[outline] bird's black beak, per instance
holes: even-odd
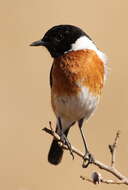
[[[37,41],[36,41],[30,44],[30,46],[46,46],[46,44],[43,40],[39,40]]]

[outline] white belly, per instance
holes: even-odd
[[[53,99],[56,110],[55,108],[55,112],[56,116],[61,118],[62,122],[64,125],[68,125],[75,121],[77,121],[83,118],[88,119],[91,114],[92,114],[95,109],[97,104],[99,101],[99,96],[92,95],[89,91],[88,88],[83,87],[78,95],[74,96],[60,96],[62,97],[54,96]],[[69,127],[67,126],[66,126],[64,127]]]

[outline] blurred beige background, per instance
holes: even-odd
[[[107,54],[110,61],[111,73],[105,87],[101,102],[94,116],[88,122],[86,128],[86,134],[91,152],[95,154],[96,158],[106,163],[109,163],[110,157],[107,146],[112,143],[116,132],[119,128],[122,132],[117,152],[117,167],[121,170],[123,174],[128,175],[128,167],[127,163],[128,157],[128,149],[127,145],[128,133],[128,118],[127,114],[128,98],[128,50],[127,46],[128,40],[128,0],[83,0],[79,1],[69,0],[62,1],[58,0],[51,1],[41,0],[15,0],[9,1],[5,0],[1,1],[0,14],[1,27],[0,32],[0,50],[1,54],[0,69],[0,190],[34,190],[51,189],[60,190],[71,189],[75,190],[80,189],[99,189],[97,190],[108,189],[113,190],[119,188],[122,190],[128,188],[123,185],[119,186],[113,185],[102,185],[96,186],[81,180],[79,175],[90,176],[92,171],[98,170],[91,166],[87,169],[81,169],[82,162],[77,156],[73,162],[71,156],[66,151],[61,165],[55,167],[47,163],[47,155],[52,138],[40,130],[47,125],[50,119],[55,124],[55,118],[50,105],[49,74],[52,60],[46,49],[38,48],[33,48],[29,46],[30,43],[41,38],[44,33],[52,26],[58,24],[72,24],[82,27],[96,42],[97,46]],[[82,150],[82,142],[77,125],[72,130],[69,137],[72,143]],[[109,177],[106,173],[102,172],[105,177]]]

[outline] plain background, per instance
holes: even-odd
[[[109,59],[110,74],[103,93],[100,104],[94,116],[86,123],[86,134],[88,141],[89,147],[97,159],[108,164],[110,163],[110,155],[108,149],[108,144],[112,143],[117,130],[121,130],[121,135],[117,151],[117,155],[116,166],[124,175],[128,175],[128,149],[127,145],[128,133],[128,114],[127,110],[128,102],[128,50],[127,46],[128,42],[128,0],[81,0],[77,1],[71,0],[67,0],[63,1],[59,0],[50,1],[42,0],[15,0],[9,1],[5,0],[1,2],[0,11],[0,19],[1,23],[0,32],[0,109],[0,189],[5,190],[38,190],[47,189],[62,190],[71,189],[75,190],[80,189],[86,189],[111,190],[118,189],[122,190],[127,188],[126,186],[108,185],[103,184],[96,186],[80,179],[80,175],[89,177],[93,171],[99,170],[91,165],[88,169],[81,169],[82,160],[76,156],[73,162],[69,153],[65,152],[64,158],[61,165],[54,167],[47,162],[47,155],[52,138],[41,130],[43,127],[48,126],[49,119],[55,124],[55,117],[52,111],[50,101],[49,74],[52,62],[52,59],[46,49],[30,47],[30,43],[41,38],[46,31],[53,26],[59,24],[72,24],[82,27],[96,42],[97,46],[108,55]],[[83,146],[77,125],[75,125],[71,130],[69,138],[74,145],[82,150]],[[104,177],[111,178],[107,173],[101,171]]]

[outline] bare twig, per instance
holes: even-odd
[[[104,179],[103,178],[99,181],[101,182],[94,183],[93,179],[90,179],[86,177],[82,176],[79,177],[83,180],[85,180],[92,183],[97,184],[103,183],[108,184],[114,184],[118,185],[125,184],[123,180],[120,180],[116,181],[118,180]],[[126,183],[126,185],[127,185],[127,184]]]
[[[119,181],[110,180],[106,180],[102,178],[100,180],[101,183],[114,184],[123,184],[128,185],[128,178],[120,173],[115,167],[115,156],[117,144],[119,138],[120,132],[118,131],[115,138],[113,145],[109,145],[109,148],[112,156],[111,165],[112,166],[109,166],[99,161],[94,158],[94,160],[92,164],[98,167],[99,168],[104,170],[110,173],[116,177]],[[43,129],[45,132],[53,136],[56,140],[60,141],[60,144],[61,147],[67,150],[68,150],[68,147],[64,144],[61,142],[60,139],[59,135],[54,131],[52,125],[50,121],[49,123],[50,129],[46,128]],[[77,149],[71,145],[71,148],[73,152],[74,153],[78,156],[82,158],[83,160],[84,158],[84,154]],[[86,180],[94,183],[94,180],[92,179],[87,179]],[[82,175],[81,177],[83,179],[85,179]],[[99,181],[99,178],[98,179]]]
[[[117,144],[120,136],[120,131],[117,131],[116,136],[114,140],[114,143],[111,145],[109,145],[109,149],[111,154],[111,166],[114,167],[115,167],[115,163],[116,153]]]

